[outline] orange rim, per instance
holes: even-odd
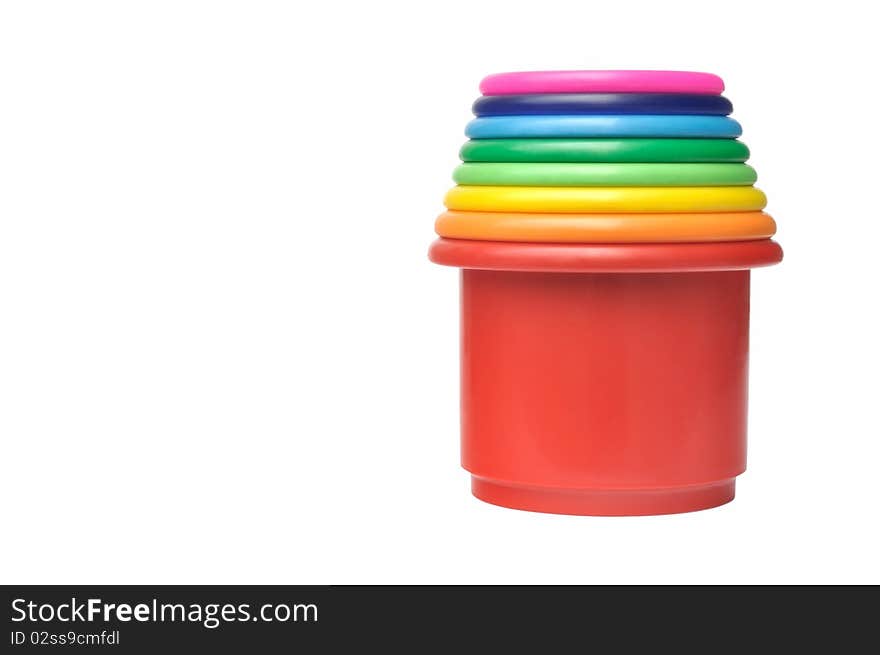
[[[438,235],[448,238],[480,240],[525,242],[604,243],[645,243],[744,241],[768,238],[776,233],[776,224],[771,216],[763,212],[676,213],[658,214],[564,214],[448,211],[440,215],[435,222],[435,229]]]

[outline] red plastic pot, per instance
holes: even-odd
[[[506,243],[439,239],[431,246],[430,258],[437,263],[461,267],[461,332],[462,466],[472,474],[472,493],[484,501],[512,508],[552,513],[598,515],[642,515],[692,511],[720,505],[734,499],[736,477],[745,470],[750,268],[780,262],[783,251],[771,240],[734,243],[601,245]]]

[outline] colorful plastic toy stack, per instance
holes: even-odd
[[[462,462],[472,475],[473,494],[488,502],[522,509],[573,514],[656,514],[708,508],[733,499],[736,476],[745,469],[749,269],[781,261],[773,218],[761,211],[766,204],[743,144],[720,78],[711,74],[661,71],[561,71],[492,75],[483,80],[459,166],[435,231],[441,236],[430,248],[432,261],[462,268]]]

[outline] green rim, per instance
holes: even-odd
[[[746,145],[740,141],[732,139],[681,139],[673,138],[593,139],[537,138],[533,139],[498,139],[470,140],[461,148],[460,156],[463,161],[486,162],[661,162],[684,163],[711,162],[743,162],[749,158],[749,151]]]
[[[458,185],[545,186],[745,186],[754,184],[757,177],[755,170],[746,164],[736,163],[503,163],[465,163],[454,169],[453,178]]]

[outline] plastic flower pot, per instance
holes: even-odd
[[[648,244],[550,244],[499,242],[440,238],[430,246],[431,261],[461,268],[461,347],[462,465],[471,475],[473,495],[490,503],[523,510],[580,515],[640,515],[685,512],[717,506],[734,499],[736,478],[746,467],[750,268],[780,262],[782,249],[770,239],[737,242]]]

